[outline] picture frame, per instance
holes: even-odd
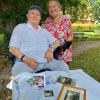
[[[86,100],[86,89],[73,86],[69,85],[67,85],[63,84],[59,94],[57,98],[57,100]]]

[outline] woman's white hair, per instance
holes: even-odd
[[[49,2],[53,1],[57,2],[58,5],[61,10],[62,10],[62,7],[59,1],[57,0],[48,0],[47,3],[47,8],[49,4]]]

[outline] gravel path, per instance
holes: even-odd
[[[73,50],[73,56],[77,55],[78,54],[91,48],[100,47],[100,41],[82,41],[84,42],[80,41],[81,42],[76,44],[79,45],[79,46],[74,49]]]

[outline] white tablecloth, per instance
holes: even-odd
[[[43,88],[39,88],[32,86],[34,87],[30,86],[27,82],[27,78],[28,79],[34,75],[30,73],[26,73],[26,72],[21,74],[14,78],[16,79],[20,80],[19,81],[17,85],[15,84],[17,83],[13,82],[13,80],[10,83],[7,87],[13,88],[12,89],[12,100],[56,100],[60,90],[62,86],[62,84],[56,83],[57,84],[53,83],[48,84]],[[60,71],[52,71],[48,72],[48,71],[44,73],[47,80],[48,78],[49,80],[49,81],[53,79],[55,79],[60,75],[71,77],[75,79],[76,79],[77,84],[75,85],[82,88],[85,88],[86,90],[86,100],[100,100],[100,83],[98,82],[94,79],[88,75],[80,69],[76,70],[71,70],[70,73],[68,73]],[[44,90],[47,90],[45,89],[49,90],[53,90],[54,96],[48,97],[44,97]],[[13,87],[12,84],[12,82],[13,83]]]

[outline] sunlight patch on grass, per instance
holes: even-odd
[[[100,47],[96,48],[93,48],[83,52],[80,54],[79,54],[73,58],[73,60],[70,64],[71,69],[82,69],[91,76],[97,80],[100,81],[100,62],[99,64],[100,60]]]
[[[90,38],[100,38],[100,33],[98,32],[84,32],[87,37]]]

